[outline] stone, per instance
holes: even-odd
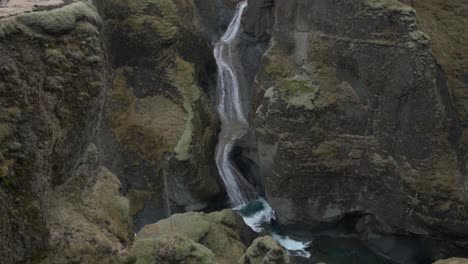
[[[367,231],[384,236],[409,235],[416,230],[426,238],[434,238],[452,250],[451,254],[463,254],[448,244],[463,243],[468,240],[467,194],[464,189],[466,178],[466,148],[464,126],[463,93],[456,95],[463,85],[457,81],[454,72],[465,72],[457,66],[466,59],[465,55],[443,55],[445,44],[460,51],[463,37],[457,38],[449,27],[458,28],[466,20],[457,13],[464,1],[411,1],[411,6],[397,1],[345,1],[341,0],[297,1],[280,0],[274,2],[275,24],[267,31],[273,34],[253,82],[251,104],[251,135],[243,142],[245,158],[251,158],[257,166],[267,199],[277,214],[279,223],[292,233],[311,233],[347,221],[349,215],[373,215],[381,224],[369,226]],[[433,26],[439,15],[446,25],[443,30]],[[245,64],[252,60],[240,58]],[[437,256],[439,248],[430,253]]]
[[[215,260],[215,255],[206,247],[184,236],[176,234],[171,235],[165,235],[157,238],[137,240],[130,254],[130,259],[133,260],[135,264],[154,264],[158,263],[165,264],[177,263],[198,264],[213,264],[217,263]]]
[[[263,236],[265,237],[260,237],[254,240],[251,246],[250,245],[245,254],[237,263],[240,264],[287,264],[291,263],[289,256],[276,240],[269,236]]]
[[[244,224],[241,218],[232,210],[228,209],[219,212],[215,212],[210,214],[196,213],[192,213],[176,214],[167,219],[162,220],[154,224],[145,226],[136,236],[136,240],[155,239],[159,238],[165,235],[178,234],[186,237],[209,248],[216,255],[216,260],[220,263],[233,263],[239,259],[245,252],[245,247],[240,240],[240,232]]]

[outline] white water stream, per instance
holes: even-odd
[[[217,110],[221,120],[222,128],[219,136],[219,140],[215,154],[215,160],[221,177],[225,185],[230,201],[232,207],[242,215],[245,223],[258,233],[264,232],[266,227],[275,220],[275,213],[266,200],[259,198],[255,190],[243,176],[237,167],[232,163],[230,158],[232,150],[236,142],[246,134],[248,127],[247,116],[242,102],[243,94],[235,67],[234,54],[234,47],[236,43],[236,37],[239,31],[243,14],[248,4],[246,0],[238,4],[235,14],[225,33],[215,47],[214,54],[218,67],[218,87]],[[310,242],[304,242],[296,241],[286,236],[273,232],[269,232],[290,254],[305,257],[310,257],[310,253],[305,250],[308,246]]]
[[[247,118],[241,101],[242,95],[237,74],[234,67],[233,56],[233,44],[239,30],[243,12],[247,6],[247,1],[240,3],[237,8],[236,13],[227,30],[215,47],[214,54],[218,67],[218,87],[217,110],[221,120],[222,128],[219,138],[219,142],[216,149],[215,156],[216,163],[221,177],[226,187],[227,192],[230,199],[231,206],[236,207],[247,203],[257,198],[255,190],[242,175],[236,166],[231,162],[230,157],[233,147],[237,140],[244,136],[248,128]]]

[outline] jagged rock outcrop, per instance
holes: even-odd
[[[112,68],[113,78],[106,105],[105,116],[99,139],[105,150],[104,163],[119,176],[130,199],[131,212],[135,219],[137,229],[167,216],[168,209],[173,212],[200,210],[215,202],[221,193],[213,158],[218,122],[207,96],[216,68],[207,39],[204,37],[194,3],[189,1],[153,0],[151,1],[97,1],[100,12],[105,19],[104,30]],[[163,196],[166,192],[169,197],[170,205],[166,205]]]
[[[104,54],[98,29],[101,21],[96,10],[92,5],[83,2],[69,3],[68,5],[45,8],[54,10],[21,14],[8,9],[3,5],[0,15],[0,131],[0,200],[0,258],[3,263],[27,263],[32,256],[40,254],[42,250],[48,246],[48,213],[53,187],[61,183],[67,178],[67,174],[80,158],[81,150],[85,148],[94,135],[105,77]],[[29,9],[34,9],[32,2],[24,1],[24,5],[29,4]]]
[[[252,244],[247,250],[245,254],[238,262],[238,264],[288,264],[292,262],[289,257],[285,251],[276,240],[269,236],[266,236],[255,239]]]
[[[376,248],[393,255],[392,249],[380,247],[377,233],[406,235],[416,238],[436,238],[462,248],[468,241],[468,217],[466,209],[466,144],[462,135],[463,97],[456,94],[467,90],[462,81],[466,70],[459,66],[467,56],[454,52],[438,64],[438,60],[445,52],[437,49],[447,42],[460,46],[460,42],[450,32],[433,40],[424,32],[440,13],[422,12],[421,17],[409,6],[397,1],[361,0],[346,1],[336,0],[301,1],[297,0],[276,0],[275,5],[276,22],[270,46],[263,57],[261,67],[256,77],[253,94],[252,124],[256,134],[258,152],[257,161],[268,200],[277,213],[279,222],[292,230],[310,231],[331,226],[349,219],[358,220],[356,227],[364,239],[372,240]],[[451,16],[456,5],[464,6],[461,1],[439,3],[446,6],[443,12],[446,23],[463,24],[464,15]],[[432,5],[411,0],[420,11]],[[435,246],[432,257],[446,254]],[[435,34],[436,29],[429,29],[427,33]]]

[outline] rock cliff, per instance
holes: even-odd
[[[212,158],[218,126],[208,95],[213,88],[216,70],[211,48],[202,30],[195,4],[191,1],[152,0],[148,1],[57,1],[9,1],[0,3],[0,89],[2,94],[1,115],[0,196],[2,200],[0,221],[1,259],[6,263],[28,262],[32,259],[46,263],[112,263],[122,261],[126,246],[131,242],[131,232],[165,217],[170,213],[215,208],[224,201]]]
[[[221,185],[213,158],[219,123],[212,106],[216,83],[216,67],[211,46],[225,30],[239,0],[0,0],[0,200],[0,259],[2,263],[252,263],[295,263],[278,243],[268,236],[255,239],[232,209],[209,214],[191,211],[211,211],[226,206],[225,191]],[[401,263],[429,262],[453,256],[468,257],[467,171],[468,139],[468,45],[468,3],[464,0],[249,0],[232,64],[242,76],[239,81],[250,95],[242,99],[244,108],[250,110],[251,130],[231,155],[234,162],[276,211],[278,224],[292,236],[308,237],[318,231],[347,232],[377,252]],[[458,263],[462,259],[450,259],[440,263]]]
[[[279,222],[293,230],[311,232],[351,221],[364,240],[372,241],[375,247],[390,255],[397,253],[388,248],[380,248],[379,235],[401,235],[421,239],[432,238],[462,247],[467,243],[466,184],[466,150],[463,95],[467,87],[463,80],[466,70],[461,66],[467,57],[459,51],[464,49],[461,40],[454,29],[466,20],[466,16],[458,14],[467,6],[460,1],[409,1],[405,4],[397,1],[338,0],[324,1],[276,0],[275,5],[275,23],[272,37],[254,82],[251,119],[256,138],[257,156],[256,160],[268,200],[277,213]],[[434,252],[440,253],[440,249],[435,246]],[[433,25],[442,21],[440,28]],[[444,47],[451,46],[448,52]]]
[[[2,12],[0,18],[0,91],[1,95],[0,176],[0,238],[1,244],[0,257],[3,263],[13,263],[26,262],[47,247],[49,234],[47,227],[49,221],[48,212],[53,188],[64,182],[68,173],[78,161],[82,152],[95,134],[98,115],[106,72],[100,34],[98,30],[101,20],[95,8],[90,3],[76,2],[62,7],[54,5],[53,10],[22,14],[5,18],[10,12]]]

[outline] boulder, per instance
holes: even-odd
[[[238,264],[288,264],[292,262],[286,252],[276,240],[269,236],[263,236],[265,237],[260,237],[254,240],[251,246],[250,245],[243,257],[238,261]]]
[[[191,212],[193,213],[176,214],[167,219],[162,220],[154,224],[145,226],[136,236],[136,240],[155,239],[159,238],[165,235],[176,234],[182,235],[209,248],[216,255],[216,260],[220,263],[233,263],[239,259],[244,253],[246,248],[240,240],[240,231],[244,222],[233,210],[227,209],[220,212],[216,212],[208,214]]]
[[[170,235],[164,235],[158,238],[142,239],[138,239],[133,247],[127,262],[137,264],[169,264],[176,263],[199,264],[213,264],[217,263],[213,252],[204,246],[184,236],[177,234]]]

